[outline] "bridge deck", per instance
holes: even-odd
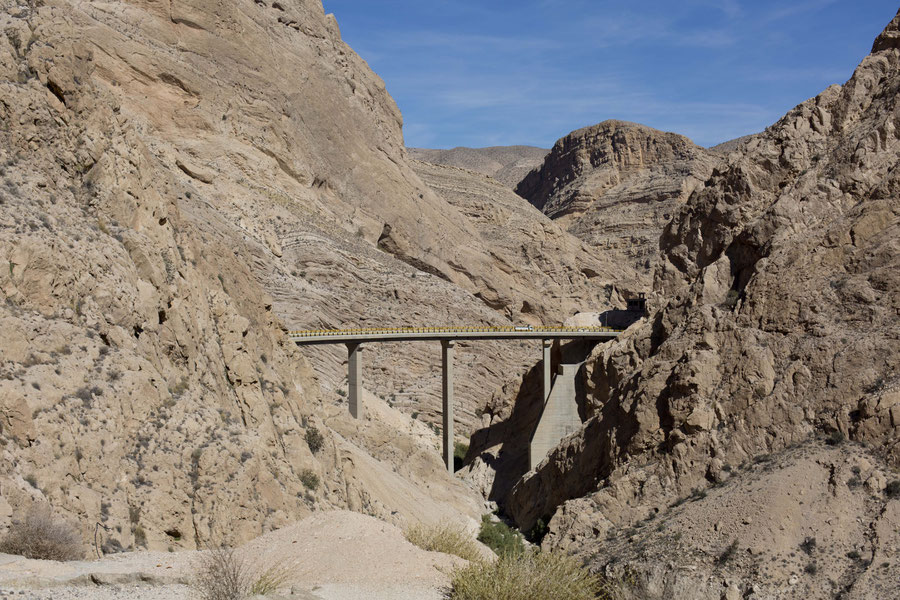
[[[503,339],[612,339],[618,336],[622,330],[603,327],[542,327],[520,328],[510,327],[412,327],[384,328],[301,330],[288,332],[290,339],[298,344],[319,344],[412,341],[478,340]]]

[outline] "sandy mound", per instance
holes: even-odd
[[[286,597],[310,600],[391,599],[438,599],[449,581],[448,573],[463,560],[437,552],[427,552],[407,542],[399,528],[369,516],[346,511],[331,511],[316,514],[293,525],[257,538],[240,549],[250,563],[262,568],[278,565],[290,569],[290,579],[281,592]],[[17,597],[53,600],[75,598],[126,598],[144,600],[163,598],[176,600],[191,598],[190,578],[200,554],[196,550],[170,553],[146,552],[120,554],[99,560],[64,563],[35,560],[0,554],[0,595],[14,593]]]

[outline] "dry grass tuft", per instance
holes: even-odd
[[[475,540],[462,526],[446,522],[432,525],[419,524],[411,527],[405,531],[405,536],[409,542],[428,551],[435,551],[454,555],[469,561],[475,561],[481,559],[482,555]]]
[[[277,592],[291,583],[292,566],[282,563],[277,563],[273,565],[259,570],[250,588],[250,595],[269,595]]]
[[[194,584],[201,600],[242,600],[255,595],[272,595],[290,584],[293,565],[281,562],[277,562],[267,567],[254,565],[233,549],[222,546],[216,546],[201,554],[195,573]]]
[[[15,522],[11,525],[7,534],[0,544],[0,552],[21,555],[28,558],[61,561],[77,560],[84,557],[81,539],[76,529],[65,521],[54,518],[49,505],[36,505],[29,510],[24,521]]]
[[[201,554],[194,581],[195,586],[202,600],[242,600],[248,596],[252,582],[249,568],[244,560],[231,548],[216,546]]]
[[[561,553],[529,550],[522,553],[504,553],[495,562],[479,561],[458,569],[452,573],[450,600],[593,600],[597,599],[614,600],[620,597],[619,590],[604,580],[601,576],[592,574],[571,557]]]

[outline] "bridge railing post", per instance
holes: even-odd
[[[348,353],[348,391],[349,409],[351,416],[357,419],[363,418],[362,387],[362,353],[363,347],[361,343],[347,343]]]
[[[442,390],[443,412],[442,453],[447,468],[450,473],[454,473],[454,429],[453,396],[454,392],[453,381],[454,353],[455,340],[442,340]]]

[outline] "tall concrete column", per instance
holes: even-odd
[[[442,388],[443,410],[443,457],[449,472],[454,473],[454,434],[453,395],[453,367],[455,340],[442,340]]]
[[[355,418],[360,419],[363,417],[362,390],[362,352],[363,348],[360,343],[348,343],[348,394],[350,414]]]
[[[552,349],[553,340],[549,339],[542,339],[542,363],[543,377],[542,382],[543,398],[543,402],[546,403],[550,395],[552,386],[551,349]]]

